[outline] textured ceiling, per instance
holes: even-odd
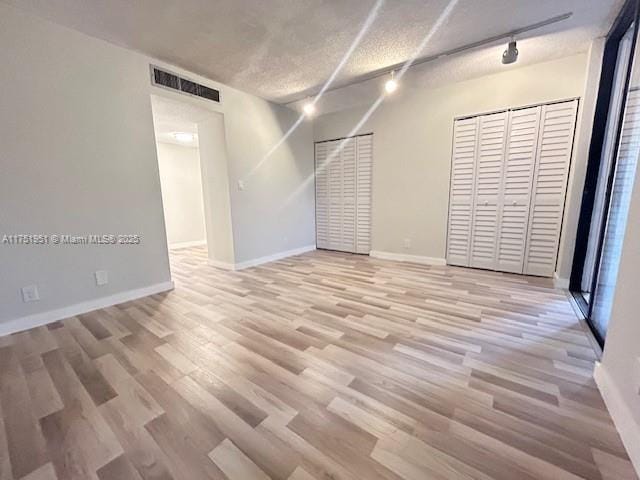
[[[357,35],[376,0],[90,0],[0,0],[80,31],[141,52],[221,82],[277,102],[286,103],[317,91],[331,74]],[[605,33],[624,0],[459,0],[451,16],[420,54],[425,55],[437,53],[571,11],[575,14],[568,20],[527,36],[556,33],[552,42],[545,42],[530,58],[550,58],[585,51],[590,40]],[[341,85],[370,72],[404,61],[416,53],[416,49],[449,0],[385,0],[370,28],[336,79],[335,85]],[[463,76],[473,77],[486,67],[481,63],[468,62],[467,66],[460,66]]]

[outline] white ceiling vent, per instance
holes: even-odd
[[[181,77],[175,74],[162,70],[155,66],[151,66],[151,83],[156,86],[173,90],[182,93],[202,98],[220,103],[220,93],[218,90],[202,85]]]

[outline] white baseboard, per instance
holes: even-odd
[[[216,260],[208,259],[208,264],[214,267],[226,270],[232,270],[230,271],[236,270],[235,265],[234,263],[220,261]]]
[[[169,281],[150,286],[118,293],[108,296],[86,301],[61,308],[18,318],[4,323],[0,323],[0,336],[7,335],[47,324],[74,316],[126,302],[174,289],[174,283]]]
[[[594,371],[594,378],[616,427],[633,465],[640,476],[640,442],[637,441],[640,437],[640,425],[636,422],[629,406],[624,400],[619,390],[603,366],[598,361]]]
[[[371,257],[388,260],[417,263],[419,264],[445,266],[446,264],[446,259],[442,258],[422,256],[417,255],[388,252],[372,250],[370,253]]]
[[[196,241],[192,241],[169,244],[169,249],[176,250],[174,249],[179,249],[193,247],[206,245],[206,240],[200,240]]]
[[[566,278],[562,278],[558,276],[557,272],[554,272],[553,278],[554,288],[559,289],[567,290],[569,287],[570,280]]]
[[[231,263],[218,261],[209,259],[209,264],[215,267],[235,271],[244,269],[256,266],[289,257],[302,254],[316,249],[316,245],[314,244],[266,256],[237,263]]]

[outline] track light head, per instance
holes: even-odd
[[[308,102],[304,104],[303,109],[304,114],[309,117],[313,116],[316,110],[314,103],[310,101],[308,101]]]
[[[518,52],[519,54],[517,47],[516,42],[513,38],[509,43],[507,49],[503,52],[502,57],[502,63],[506,65],[507,64],[512,64],[516,62],[518,57]]]
[[[393,93],[398,87],[398,83],[395,79],[394,77],[394,73],[392,70],[390,78],[385,84],[385,91],[389,94]]]

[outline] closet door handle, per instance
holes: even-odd
[[[512,203],[513,206],[516,206],[517,205],[517,201],[514,200]]]
[[[487,206],[488,206],[488,204],[489,202],[485,200],[484,205]]]

